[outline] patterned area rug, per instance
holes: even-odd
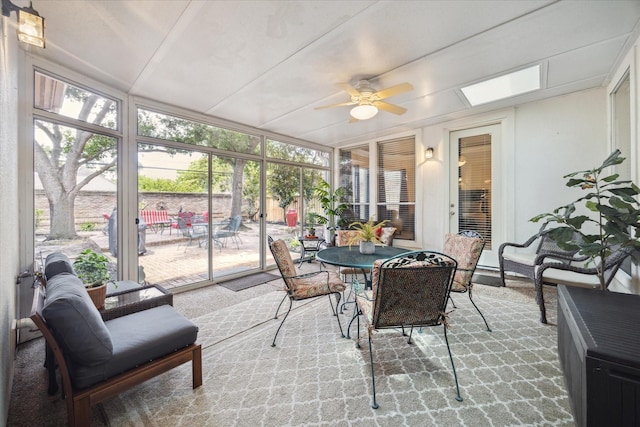
[[[93,409],[91,426],[293,426],[343,425],[348,426],[433,426],[439,425],[492,426],[536,425],[572,426],[573,422],[557,358],[555,316],[555,288],[550,288],[546,293],[550,325],[540,325],[538,308],[533,301],[531,283],[513,281],[505,288],[478,286],[474,288],[474,297],[494,332],[487,332],[480,317],[466,297],[456,296],[457,308],[450,313],[451,328],[448,333],[464,402],[455,401],[455,385],[441,327],[426,328],[420,333],[414,332],[414,344],[410,346],[398,331],[375,332],[373,346],[379,409],[371,409],[371,379],[366,331],[362,330],[362,349],[355,346],[355,322],[351,330],[352,339],[341,338],[326,298],[296,304],[279,335],[276,348],[270,345],[284,311],[274,320],[274,313],[284,294],[274,291],[192,319],[200,328],[198,341],[203,345],[203,387],[191,390],[191,365],[187,364],[140,385]],[[64,400],[48,400],[46,393],[46,370],[42,369],[43,340],[36,340],[20,347],[16,363],[16,374],[8,422],[8,426],[66,426]],[[345,329],[351,316],[349,309],[340,318]]]
[[[371,386],[368,349],[366,337],[361,348],[356,348],[354,339],[341,338],[326,299],[317,300],[299,308],[290,315],[278,338],[277,347],[269,346],[279,321],[262,321],[249,328],[237,321],[233,327],[227,322],[231,317],[260,319],[255,312],[270,308],[262,319],[269,318],[283,294],[275,292],[256,306],[252,301],[234,306],[226,319],[221,313],[196,319],[207,347],[204,353],[204,386],[194,391],[190,387],[190,366],[184,366],[150,381],[106,403],[104,408],[111,425],[191,426],[196,425],[227,426],[297,426],[301,425],[398,426],[459,425],[471,426],[554,425],[573,425],[556,353],[556,327],[539,324],[537,306],[483,296],[475,296],[494,332],[487,332],[478,314],[467,300],[461,298],[450,317],[451,327],[449,336],[464,402],[455,401],[454,381],[441,327],[426,328],[420,333],[414,333],[415,344],[409,345],[399,332],[392,330],[374,333],[374,363],[380,408],[374,411],[370,406]],[[350,315],[342,315],[341,320],[346,327]],[[351,332],[356,336],[355,323]]]

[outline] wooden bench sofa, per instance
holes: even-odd
[[[47,279],[46,286],[37,282],[34,291],[31,318],[42,333],[59,369],[67,408],[68,424],[72,426],[88,426],[90,422],[91,407],[149,379],[187,362],[192,361],[192,385],[194,389],[202,385],[201,345],[196,343],[198,328],[168,304],[141,311],[110,320],[104,322],[80,280],[72,273],[63,271],[71,266],[64,266],[64,259],[49,269],[58,269],[58,274]],[[47,363],[55,363],[48,356]]]

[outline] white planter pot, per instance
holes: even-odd
[[[374,242],[366,241],[361,241],[359,244],[359,249],[360,253],[365,254],[371,254],[375,253],[375,244]]]

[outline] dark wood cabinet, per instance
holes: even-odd
[[[640,426],[640,296],[561,286],[558,289],[558,349],[560,362],[564,375],[574,417],[577,426]]]

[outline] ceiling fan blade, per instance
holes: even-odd
[[[396,105],[381,101],[376,101],[372,103],[374,104],[373,105],[381,110],[382,110],[395,114],[400,115],[404,114],[407,110],[407,109]]]
[[[360,121],[360,120],[354,117],[350,116],[349,124],[354,123]]]
[[[341,106],[355,105],[357,103],[355,102],[350,101],[348,102],[344,102],[342,103],[327,105],[313,108],[316,110],[328,108],[340,107]]]
[[[358,97],[360,96],[360,92],[355,88],[349,84],[345,83],[340,84],[340,85],[350,96],[354,96]]]
[[[413,86],[409,83],[405,82],[405,83],[400,84],[378,91],[372,95],[378,98],[378,99],[382,99],[413,90]]]

